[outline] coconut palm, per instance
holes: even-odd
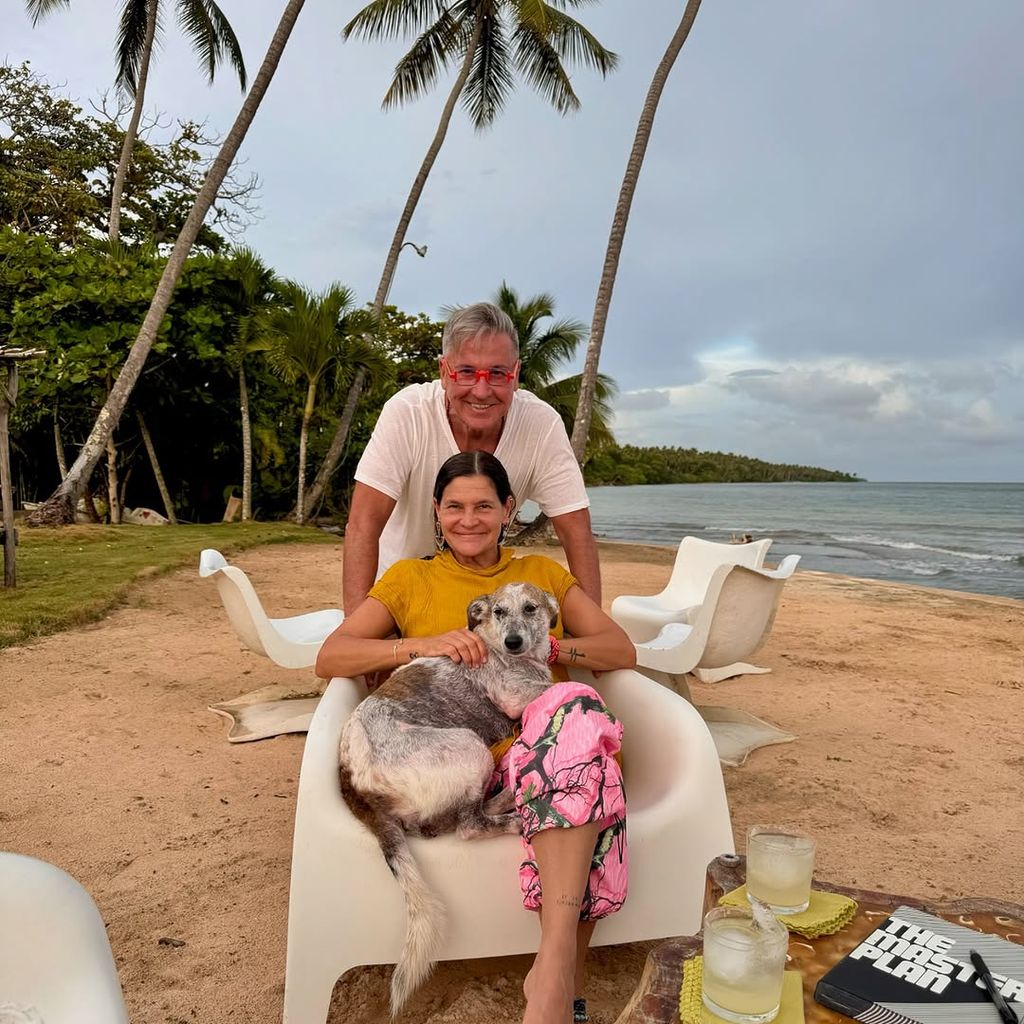
[[[561,365],[572,360],[587,334],[586,326],[578,320],[562,319],[546,324],[541,322],[554,318],[555,299],[550,294],[540,293],[521,302],[515,291],[503,282],[493,301],[511,318],[518,334],[520,354],[520,384],[554,407],[561,417],[568,433],[572,429],[579,393],[580,375],[558,378],[557,374]],[[596,399],[590,434],[590,448],[596,448],[615,443],[609,424],[612,414],[611,401],[617,390],[614,380],[603,374],[598,374]]]
[[[138,335],[112,389],[70,471],[55,491],[26,521],[31,525],[54,525],[71,523],[76,501],[94,469],[140,375],[190,250],[270,84],[297,18],[306,0],[288,0],[261,66],[236,118],[211,166],[171,252]]]
[[[443,70],[459,67],[435,133],[405,203],[388,252],[373,305],[374,317],[380,319],[409,225],[460,98],[476,130],[487,129],[501,111],[515,84],[517,74],[544,96],[561,115],[580,108],[565,65],[588,65],[606,76],[616,65],[618,58],[563,9],[580,7],[594,0],[425,0],[372,0],[342,30],[345,39],[355,36],[370,40],[386,40],[418,34],[414,44],[398,63],[383,102],[384,109],[416,100],[436,84]],[[313,490],[321,490],[339,461],[365,377],[357,376]]]
[[[269,349],[271,342],[256,329],[260,320],[278,300],[278,283],[274,273],[252,249],[242,247],[232,253],[231,268],[237,287],[236,302],[238,311],[233,338],[226,352],[228,364],[238,377],[243,455],[243,474],[241,519],[246,521],[252,518],[252,443],[248,388],[245,367],[246,356]]]
[[[134,102],[113,184],[109,222],[109,237],[114,243],[119,239],[122,195],[142,113],[150,64],[154,48],[160,41],[160,0],[123,0],[118,34],[116,84]],[[205,69],[208,81],[212,83],[218,64],[227,61],[237,72],[241,88],[245,90],[246,72],[238,41],[228,21],[214,0],[174,0],[178,21]],[[56,9],[70,7],[70,0],[25,0],[33,25]]]
[[[576,457],[582,463],[585,457],[591,419],[594,414],[598,374],[597,369],[611,299],[628,218],[661,95],[670,72],[698,13],[701,0],[687,0],[681,20],[653,77],[641,113],[614,215],[602,273],[596,298],[571,442]]]

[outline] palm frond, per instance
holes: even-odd
[[[421,35],[396,66],[393,80],[381,104],[384,109],[412,101],[427,92],[436,81],[440,73],[459,53],[459,36],[457,23],[446,12]]]
[[[241,89],[245,90],[247,82],[247,74],[239,42],[232,27],[218,5],[214,0],[205,0],[207,12],[214,31],[220,39],[221,60],[227,60],[234,69],[238,75]]]
[[[611,400],[617,393],[617,386],[612,378],[599,373],[596,380],[591,426],[588,436],[588,448],[601,447],[615,443],[610,424],[613,414]],[[559,414],[567,431],[571,433],[579,396],[582,375],[575,375],[554,381],[544,387],[535,389],[534,393],[553,407]]]
[[[463,104],[477,130],[482,130],[490,126],[502,109],[515,84],[505,29],[499,19],[489,14],[484,16],[481,34],[468,80],[462,96]]]
[[[515,58],[516,66],[533,88],[548,100],[561,115],[579,109],[580,102],[574,91],[559,54],[544,35],[526,23],[519,23],[515,29],[514,38],[516,51]]]
[[[367,40],[406,38],[411,35],[422,32],[430,25],[446,14],[448,5],[441,0],[372,0],[342,29],[342,37],[346,40],[353,36]]]
[[[549,32],[547,38],[563,60],[575,65],[594,68],[604,77],[618,66],[618,55],[605,48],[590,31],[577,20],[546,5],[549,9]]]
[[[176,5],[178,20],[183,32],[190,39],[192,47],[207,75],[208,82],[212,83],[219,64],[226,60],[232,64],[239,76],[241,87],[245,87],[246,74],[239,44],[231,26],[214,0],[178,0]]]
[[[158,0],[124,0],[119,24],[116,51],[117,68],[116,85],[132,98],[135,94],[138,74],[144,53],[148,8],[149,2],[158,3]],[[157,37],[160,31],[158,7]],[[157,45],[155,35],[153,46]]]
[[[70,7],[70,0],[26,0],[26,9],[31,19],[33,27],[37,26],[39,21],[47,16],[57,9]]]

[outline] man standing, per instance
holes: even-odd
[[[350,614],[363,600],[377,577],[397,559],[427,555],[435,549],[431,509],[434,478],[443,461],[460,451],[481,450],[494,454],[506,467],[518,504],[532,499],[550,519],[567,556],[569,568],[589,596],[600,603],[600,572],[583,479],[559,416],[549,405],[530,393],[518,390],[518,339],[511,318],[491,303],[478,303],[454,312],[443,331],[439,381],[407,386],[385,403],[356,471],[356,479],[345,536],[343,598],[345,611]]]

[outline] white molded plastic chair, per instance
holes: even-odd
[[[117,972],[103,920],[88,892],[68,874],[43,860],[8,852],[0,852],[0,1011],[6,1004],[24,1012],[28,1020],[35,1019],[27,1011],[33,1011],[44,1024],[129,1024]]]
[[[283,668],[306,668],[314,665],[320,647],[326,638],[343,620],[341,609],[329,609],[283,618],[272,619],[268,617],[250,581],[243,571],[229,564],[221,553],[213,549],[204,549],[200,554],[199,573],[201,577],[214,577],[229,620],[245,646],[254,652],[266,656]]]
[[[634,644],[652,640],[666,624],[692,621],[698,607],[703,604],[713,574],[720,565],[743,565],[757,570],[762,567],[768,549],[772,543],[771,538],[744,544],[715,543],[687,535],[680,543],[668,584],[660,593],[648,596],[620,595],[611,604],[611,616],[627,633]]]
[[[715,681],[737,675],[771,671],[746,664],[744,659],[752,657],[769,637],[785,581],[792,575],[800,559],[799,555],[788,555],[775,570],[756,569],[738,565],[721,565],[713,572],[703,601],[688,622],[670,622],[664,625],[656,637],[636,645],[638,667],[653,679],[671,686],[689,699],[685,675],[697,671],[702,681]]]
[[[595,686],[624,725],[623,767],[628,798],[629,893],[623,910],[597,923],[594,946],[696,933],[700,926],[707,863],[717,855],[735,849],[718,754],[706,725],[692,706],[634,671],[604,673],[598,680],[583,672],[573,675]],[[402,893],[387,868],[376,840],[353,816],[340,796],[337,771],[339,739],[343,723],[366,692],[361,683],[339,677],[330,682],[310,725],[299,777],[291,877],[284,1010],[284,1024],[323,1024],[336,980],[354,966],[397,962],[405,933],[406,917]],[[471,841],[446,836],[428,840],[413,838],[410,844],[421,871],[446,908],[447,918],[440,960],[465,959],[536,951],[540,932],[535,915],[522,909],[518,881],[522,850],[518,837],[507,836]]]

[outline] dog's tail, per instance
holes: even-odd
[[[355,816],[367,826],[377,839],[388,867],[402,889],[406,901],[407,924],[405,942],[391,981],[391,1016],[396,1016],[409,998],[426,979],[433,969],[435,952],[440,943],[444,916],[443,906],[425,882],[409,847],[406,835],[399,822],[371,804],[353,787],[350,773],[345,765],[340,765],[339,772],[342,795]]]

